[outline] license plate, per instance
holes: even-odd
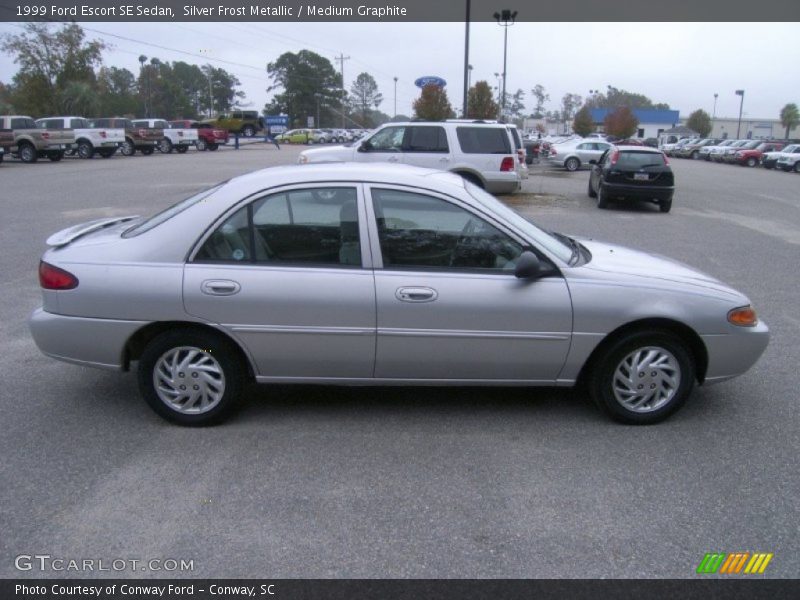
[[[634,180],[635,180],[639,181],[644,180],[644,181],[649,180],[649,175],[646,173],[635,173],[634,176]]]

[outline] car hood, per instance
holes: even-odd
[[[591,260],[580,268],[587,270],[626,276],[632,278],[639,278],[703,288],[708,292],[720,295],[743,298],[742,294],[715,278],[680,262],[663,256],[650,254],[629,248],[588,239],[575,238],[589,250],[592,256]]]
[[[308,149],[302,152],[300,157],[304,157],[308,163],[333,162],[352,160],[355,148],[341,145],[332,147]]]

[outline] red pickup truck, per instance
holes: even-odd
[[[216,151],[220,145],[224,145],[228,143],[229,139],[229,132],[225,129],[213,126],[211,123],[204,123],[188,119],[170,121],[170,127],[196,129],[198,134],[198,140],[196,146],[197,150],[205,150]]]
[[[774,152],[782,150],[785,146],[785,142],[764,142],[759,144],[754,148],[747,148],[736,151],[731,161],[751,167],[759,165],[764,154],[768,152]]]

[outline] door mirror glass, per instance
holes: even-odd
[[[360,152],[368,152],[372,150],[373,148],[372,144],[371,144],[368,140],[363,142],[359,145],[358,150]]]

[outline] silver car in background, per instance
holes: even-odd
[[[45,355],[76,364],[123,371],[137,363],[140,389],[151,408],[167,419],[186,426],[218,422],[234,408],[245,382],[395,385],[462,385],[587,386],[593,399],[613,417],[627,423],[655,423],[682,406],[694,384],[719,382],[747,372],[766,348],[770,335],[745,296],[710,276],[668,259],[592,240],[572,238],[537,227],[481,189],[457,175],[413,167],[378,164],[325,164],[266,169],[236,178],[199,193],[151,217],[107,218],[71,227],[51,236],[38,270],[44,303],[29,319],[33,339]]]
[[[575,171],[583,167],[589,167],[592,160],[596,161],[609,149],[614,145],[609,142],[598,139],[573,139],[560,143],[551,145],[547,159],[552,165],[556,165],[564,168],[568,171]]]

